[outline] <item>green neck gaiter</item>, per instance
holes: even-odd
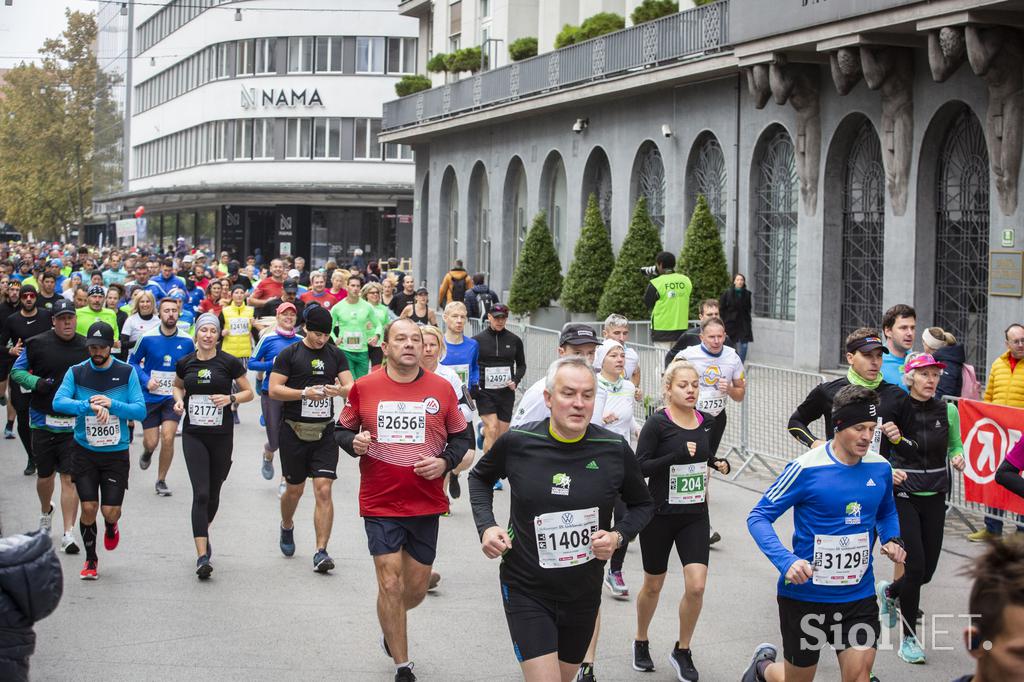
[[[847,376],[848,381],[852,384],[872,389],[872,390],[876,389],[882,381],[881,373],[875,381],[869,381],[863,378],[858,374],[851,367],[848,371]]]

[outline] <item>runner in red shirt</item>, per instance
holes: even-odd
[[[430,584],[440,579],[431,569],[436,553],[439,516],[450,510],[443,488],[444,475],[455,468],[472,445],[472,432],[458,407],[458,399],[447,380],[420,368],[423,340],[419,325],[405,317],[389,324],[384,333],[383,351],[387,360],[385,370],[362,377],[353,386],[335,432],[336,443],[352,456],[359,457],[361,478],[359,501],[379,585],[377,607],[382,633],[382,646],[396,664],[396,682],[416,680],[408,654],[406,622],[407,612],[421,603]]]

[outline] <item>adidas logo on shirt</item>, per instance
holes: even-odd
[[[876,487],[876,485],[872,479],[868,479],[866,486],[869,487]]]
[[[588,470],[598,470],[599,468],[595,460],[591,460],[586,466],[585,468]]]

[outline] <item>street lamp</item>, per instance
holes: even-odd
[[[493,38],[487,38],[482,41],[481,46],[481,63],[480,70],[483,71],[485,70],[485,65],[488,48],[488,43],[498,43],[505,42],[501,39]]]

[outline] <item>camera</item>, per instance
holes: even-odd
[[[651,265],[649,266],[644,266],[639,268],[640,272],[651,279],[657,275],[657,265]]]

